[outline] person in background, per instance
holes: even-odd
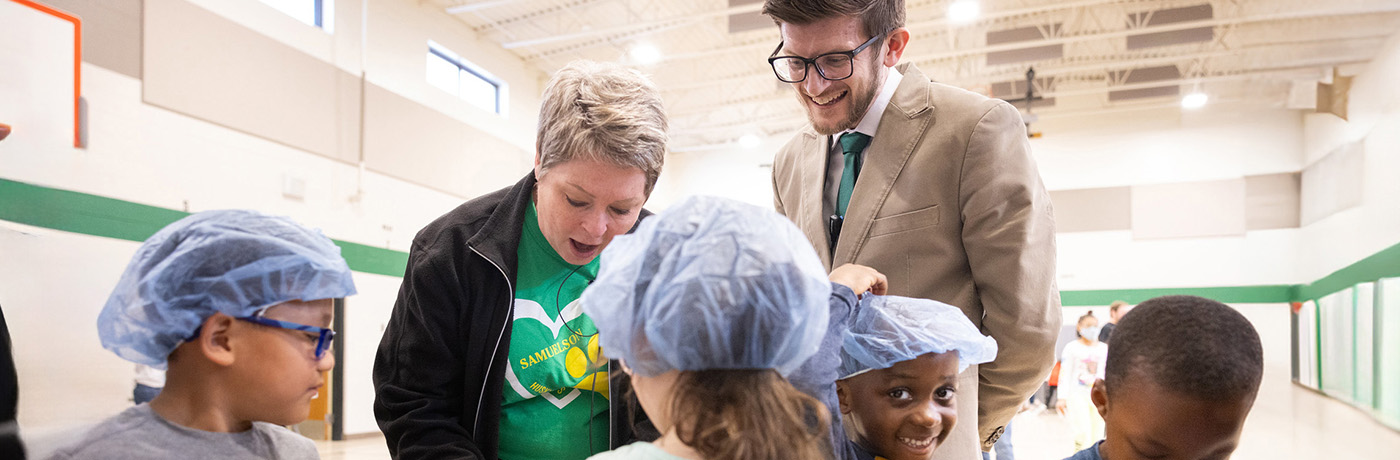
[[[135,383],[133,391],[133,400],[136,405],[147,403],[154,399],[160,392],[165,383],[165,371],[148,365],[137,363],[135,369]]]
[[[1243,315],[1226,305],[1196,296],[1163,296],[1143,302],[1123,318],[1108,347],[1106,374],[1093,386],[1091,399],[1106,424],[1106,437],[1065,460],[1193,459],[1228,459],[1238,445],[1243,426],[1257,396],[1263,373],[1262,345],[1257,331]]]
[[[1134,307],[1126,302],[1121,301],[1115,301],[1110,305],[1109,320],[1102,327],[1098,337],[1098,341],[1106,344],[1109,343],[1111,336],[1119,320]]]
[[[227,459],[319,459],[314,442],[283,427],[306,420],[311,402],[325,382],[323,374],[335,366],[331,351],[333,300],[356,294],[351,273],[337,246],[322,234],[287,219],[244,210],[198,212],[166,226],[144,242],[137,250],[98,317],[98,333],[103,346],[125,360],[167,369],[167,385],[150,403],[133,406],[94,427],[73,444],[58,449],[52,459],[185,459],[193,457]]]
[[[1078,318],[1076,325],[1077,339],[1067,344],[1061,354],[1057,410],[1068,418],[1073,435],[1074,451],[1084,449],[1103,436],[1104,423],[1090,398],[1090,392],[1095,382],[1104,376],[1108,347],[1097,340],[1099,332],[1097,319],[1090,312]]]

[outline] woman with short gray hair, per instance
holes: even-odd
[[[540,114],[534,169],[515,185],[469,201],[429,224],[415,237],[400,292],[377,353],[373,372],[376,417],[394,458],[579,459],[610,449],[611,439],[631,436],[610,431],[610,408],[623,398],[609,398],[607,359],[599,356],[594,324],[574,302],[598,273],[600,252],[619,234],[630,231],[647,212],[642,208],[654,187],[666,155],[667,122],[657,88],[641,73],[612,64],[574,62],[557,72],[545,88]]]

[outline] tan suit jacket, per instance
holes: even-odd
[[[959,406],[976,406],[977,436],[971,443],[987,451],[1024,400],[1044,382],[1053,363],[1053,346],[1061,323],[1060,300],[1056,282],[1055,234],[1051,202],[1037,171],[1019,112],[1008,103],[931,81],[916,68],[905,63],[899,67],[904,76],[882,116],[863,163],[833,255],[830,246],[822,199],[829,139],[807,126],[776,155],[773,170],[776,209],[796,223],[816,248],[828,270],[849,262],[873,267],[888,277],[890,294],[938,300],[958,307],[1000,346],[996,361],[976,367],[977,385],[959,388]],[[961,418],[958,427],[972,427],[971,417]]]

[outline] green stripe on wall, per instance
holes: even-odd
[[[188,215],[188,213],[88,194],[0,179],[0,220],[64,231],[141,242],[168,224]],[[1116,300],[1137,303],[1157,296],[1181,294],[1205,297],[1228,303],[1278,303],[1313,300],[1360,283],[1391,277],[1400,277],[1400,243],[1350,265],[1310,284],[1221,287],[1199,287],[1105,290],[1061,290],[1062,304],[1066,306],[1105,306]],[[399,277],[404,275],[408,253],[334,239],[353,271]]]
[[[50,188],[0,178],[0,219],[33,226],[75,233],[139,242],[143,241],[165,226],[189,215],[189,213],[72,191]],[[341,249],[343,255],[352,271],[399,277],[403,277],[408,257],[407,253],[349,242],[333,240]]]
[[[342,250],[342,255],[351,269],[356,271],[396,277],[403,277],[405,272],[409,253],[382,248],[367,246],[362,244],[337,240],[333,240]]]
[[[1225,303],[1284,303],[1292,301],[1296,286],[1292,285],[1268,285],[1264,286],[1172,288],[1061,291],[1061,300],[1063,306],[1095,306],[1108,305],[1118,300],[1134,304],[1156,297],[1167,295],[1192,295],[1209,298]]]
[[[188,215],[188,213],[77,192],[49,188],[23,183],[0,179],[0,219],[40,227],[76,233],[141,242],[163,227]]]
[[[1362,282],[1375,281],[1382,278],[1387,278],[1400,276],[1400,244],[1397,244],[1339,270],[1319,280],[1309,284],[1299,286],[1299,290],[1295,298],[1300,301],[1307,300],[1315,300]]]

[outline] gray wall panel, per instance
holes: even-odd
[[[142,39],[142,0],[42,0],[42,3],[77,16],[81,19],[83,28],[82,47],[83,61],[135,78],[141,79]]]
[[[1304,225],[1311,224],[1341,211],[1358,206],[1362,203],[1365,157],[1365,142],[1358,141],[1337,148],[1321,159],[1304,169],[1301,181],[1302,196],[1301,209],[1301,220]]]
[[[1055,208],[1057,233],[1133,230],[1138,238],[1170,238],[1240,234],[1244,231],[1300,227],[1300,173],[1293,172],[1248,177],[1233,180],[1054,191],[1050,192]],[[1244,229],[1239,229],[1242,214]],[[1133,196],[1139,192],[1147,196]]]
[[[1131,190],[1128,186],[1107,188],[1051,191],[1050,195],[1054,206],[1057,233],[1098,231],[1131,230]]]
[[[463,197],[473,197],[516,182],[528,171],[530,154],[493,136],[434,110],[377,86],[367,84],[365,98],[366,117],[364,139],[366,165],[370,169]],[[442,97],[453,97],[444,93]]]
[[[327,157],[340,158],[337,149],[337,125],[338,71],[333,66],[187,2],[179,0],[147,0],[144,18],[144,100],[149,103]]]
[[[1246,177],[1246,230],[1257,230],[1291,228],[1298,228],[1300,224],[1300,194],[1301,186],[1299,173],[1284,173],[1278,174]]]
[[[348,73],[337,71],[337,100],[336,112],[337,136],[335,158],[350,163],[358,163],[360,159],[360,149],[361,137],[360,132],[361,114],[363,106],[361,95],[361,79]]]
[[[465,198],[476,196],[515,182],[530,168],[531,153],[438,111],[371,84],[361,85],[360,77],[340,70],[329,64],[183,0],[146,0],[143,25],[145,30],[144,102],[353,165],[363,160],[367,169]]]
[[[1132,186],[1132,229],[1134,239],[1211,237],[1209,236],[1239,236],[1245,234],[1245,179],[1172,184]]]

